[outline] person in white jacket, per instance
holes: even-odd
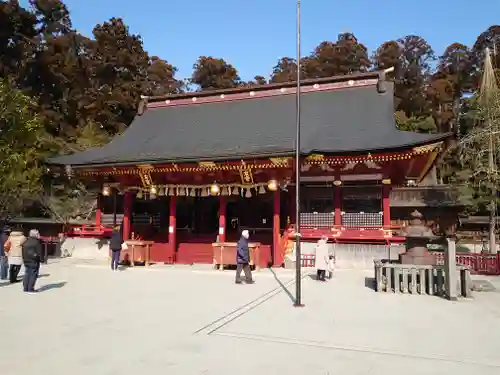
[[[326,281],[326,271],[328,270],[329,262],[329,255],[327,241],[327,237],[322,237],[317,243],[316,247],[315,256],[315,267],[317,271],[317,281]]]

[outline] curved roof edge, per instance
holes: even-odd
[[[246,154],[206,158],[158,159],[125,160],[117,162],[91,163],[72,163],[72,155],[59,156],[45,159],[47,164],[57,166],[64,166],[69,165],[75,169],[84,168],[102,168],[118,166],[127,167],[132,167],[141,164],[152,164],[150,165],[170,163],[186,164],[201,161],[232,161],[251,158],[258,158],[279,157],[284,156],[291,157],[295,157],[295,150],[291,149],[286,151],[254,154]],[[322,154],[330,156],[356,156],[358,155],[402,151],[411,148],[423,146],[438,142],[445,141],[454,137],[454,133],[448,132],[449,133],[429,134],[426,139],[391,148],[354,150],[347,152],[330,152],[322,150],[302,150],[301,155],[306,157],[313,154]],[[87,150],[92,151],[93,149]]]

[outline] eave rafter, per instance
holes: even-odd
[[[104,176],[117,175],[137,175],[141,176],[146,169],[149,174],[164,173],[174,173],[178,172],[187,173],[200,173],[234,171],[238,172],[244,169],[252,170],[255,169],[286,169],[293,168],[293,157],[272,157],[267,159],[242,160],[238,162],[226,162],[204,161],[188,164],[178,164],[174,163],[155,165],[150,164],[144,165],[136,165],[125,167],[99,168],[90,169],[84,168],[74,170],[78,175],[85,176],[96,176],[100,175]],[[370,153],[352,156],[328,156],[320,154],[314,154],[307,156],[302,164],[309,165],[338,166],[355,163],[380,163],[403,160],[409,160],[418,156],[426,154],[435,155],[439,154],[443,147],[443,141],[431,144],[415,147],[411,149],[402,151],[372,154]]]

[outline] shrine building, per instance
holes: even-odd
[[[137,116],[129,127],[105,146],[51,159],[48,163],[61,167],[89,186],[99,185],[100,194],[95,219],[95,227],[104,229],[114,223],[122,225],[124,239],[152,240],[151,260],[156,262],[211,263],[213,242],[230,243],[237,241],[243,229],[250,230],[251,240],[260,243],[262,265],[283,265],[296,218],[295,198],[296,84],[292,82],[255,87],[179,94],[159,98],[153,97],[143,99]],[[403,240],[398,228],[415,206],[428,207],[426,200],[436,183],[434,165],[453,138],[453,134],[423,134],[398,130],[395,123],[393,84],[385,79],[385,72],[371,72],[356,75],[306,80],[301,85],[301,204],[300,217],[304,242],[313,241],[325,234],[335,242],[370,243],[386,243]],[[419,200],[412,198],[418,189]],[[438,207],[444,198],[438,198]]]

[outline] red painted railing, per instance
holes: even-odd
[[[474,253],[457,253],[456,256],[457,263],[463,265],[470,267],[471,274],[492,275],[500,275],[500,252],[496,254]],[[435,253],[436,259],[439,264],[444,264],[444,253]]]
[[[112,230],[112,228],[102,226],[88,225],[83,225],[79,226],[74,226],[69,229],[65,234],[69,237],[93,237],[97,238],[110,237]]]
[[[496,254],[470,253],[457,253],[456,258],[457,264],[458,264],[470,267],[471,274],[486,275],[500,275],[500,252]],[[301,257],[301,263],[302,267],[314,267],[315,263],[315,254],[303,254]],[[440,252],[435,252],[436,260],[438,265],[444,265],[444,253]]]

